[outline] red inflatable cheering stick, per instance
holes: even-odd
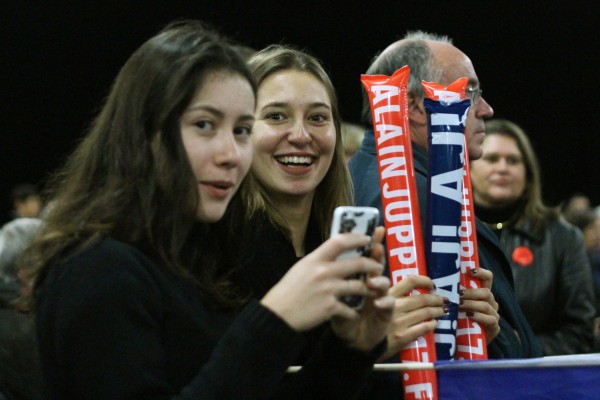
[[[394,73],[391,77],[383,75],[361,75],[361,81],[369,96],[376,142],[384,222],[386,230],[386,239],[389,269],[393,285],[409,275],[427,275],[422,237],[407,111],[407,89],[410,72],[409,67],[405,66]],[[408,370],[403,372],[404,396],[406,400],[428,399],[433,400],[438,398],[435,370]],[[403,362],[436,362],[434,338],[431,332],[414,341],[400,352],[400,357]],[[425,293],[426,289],[421,289],[417,292]]]

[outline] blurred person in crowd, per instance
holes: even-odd
[[[363,139],[365,130],[364,126],[358,124],[342,121],[341,126],[342,137],[342,141],[344,149],[345,159],[347,164],[350,160],[358,150]]]
[[[600,224],[600,216],[592,209],[576,212],[571,212],[565,215],[565,218],[571,223],[579,228],[583,235],[586,248],[594,278],[595,296],[595,304],[596,312],[594,322],[594,346],[591,352],[600,352],[600,246],[598,245],[600,238],[600,233],[598,227]]]
[[[591,210],[591,202],[589,197],[585,194],[581,192],[575,192],[563,203],[562,207],[562,211],[565,215],[574,212],[578,212]]]
[[[561,218],[557,209],[545,206],[543,202],[539,165],[531,143],[523,129],[513,122],[501,118],[486,122],[486,137],[482,145],[483,157],[470,163],[476,215],[488,224],[500,239],[503,250],[509,258],[515,281],[515,291],[520,304],[542,346],[545,356],[584,353],[590,352],[592,341],[592,322],[595,315],[592,274],[582,235],[578,229]]]
[[[408,65],[411,69],[408,87],[408,115],[421,221],[424,226],[426,220],[427,180],[427,116],[423,105],[424,93],[421,84],[422,80],[448,85],[461,77],[469,78],[469,95],[472,102],[466,121],[468,151],[471,159],[479,158],[482,152],[481,143],[485,134],[484,120],[494,115],[492,108],[481,95],[480,83],[471,61],[464,53],[454,46],[448,37],[420,31],[410,32],[402,39],[391,44],[374,59],[366,74],[373,75],[380,74],[390,76],[401,67]],[[514,358],[537,357],[543,354],[533,333],[515,298],[510,267],[499,246],[498,239],[483,222],[477,220],[476,224],[480,267],[476,275],[483,281],[480,289],[466,289],[461,297],[462,302],[461,309],[471,309],[475,312],[473,318],[485,328],[488,341],[488,357],[493,358]],[[370,127],[366,132],[360,149],[349,163],[356,197],[355,204],[382,208],[374,130]],[[363,91],[362,121],[367,126],[372,126],[371,111],[368,95]],[[379,215],[383,220],[383,211]]]
[[[39,216],[42,210],[42,200],[37,186],[29,183],[23,183],[15,186],[11,191],[11,196],[12,209],[10,217],[12,219],[21,217],[24,218],[35,218]]]
[[[0,232],[0,284],[2,296],[7,303],[15,299],[19,294],[27,289],[27,283],[23,280],[25,275],[19,271],[18,260],[20,254],[31,241],[39,229],[42,223],[41,219],[35,218],[16,218],[3,226]]]
[[[0,232],[0,398],[4,395],[9,399],[15,399],[34,400],[43,398],[43,381],[39,363],[39,359],[35,337],[34,322],[32,318],[17,311],[13,306],[20,292],[19,277],[19,269],[24,266],[19,265],[20,254],[31,241],[40,227],[41,220],[33,218],[17,218],[3,226]]]
[[[231,44],[198,21],[180,21],[165,28],[138,48],[121,69],[104,104],[86,136],[50,185],[50,207],[41,231],[25,253],[23,261],[32,267],[35,278],[33,294],[25,305],[34,310],[41,360],[50,398],[91,399],[194,398],[236,399],[258,398],[303,398],[303,387],[344,387],[347,391],[339,394],[347,399],[371,371],[374,360],[384,347],[394,301],[386,295],[390,280],[374,278],[383,271],[381,243],[374,243],[373,258],[361,257],[341,262],[335,259],[343,251],[368,244],[368,238],[357,235],[336,235],[297,263],[261,298],[243,296],[241,283],[233,278],[240,264],[238,231],[243,230],[243,209],[238,192],[253,159],[251,133],[254,122],[256,83],[246,64]],[[288,365],[293,365],[304,345],[303,333],[334,317],[336,323],[337,347],[321,354],[321,359],[298,374],[286,375]],[[337,297],[347,295],[367,295],[370,305],[361,315],[343,305]],[[371,274],[377,283],[347,281],[344,276],[355,273]],[[336,375],[324,377],[315,373],[324,364],[339,368]]]

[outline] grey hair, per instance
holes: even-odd
[[[374,57],[366,73],[368,75],[383,75],[390,76],[399,69],[406,65],[410,66],[410,74],[408,86],[408,93],[416,98],[420,98],[424,96],[424,91],[421,85],[421,80],[436,82],[440,80],[444,71],[435,59],[431,50],[426,41],[431,41],[452,44],[452,39],[445,35],[440,35],[418,30],[416,31],[409,31],[401,40],[404,42],[389,50],[385,50]],[[372,119],[369,99],[365,90],[363,88],[363,102],[361,119],[365,125],[372,125]]]

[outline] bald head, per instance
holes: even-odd
[[[406,65],[410,67],[410,75],[408,87],[409,94],[421,99],[424,94],[421,84],[421,80],[436,82],[441,78],[443,71],[437,61],[433,51],[432,44],[438,44],[453,47],[451,39],[446,36],[438,35],[421,31],[408,32],[404,38],[391,44],[374,58],[366,73],[370,75],[380,74],[390,76],[397,70]],[[362,120],[366,125],[372,125],[370,106],[368,96],[363,89],[363,97]]]
[[[421,85],[421,81],[435,82],[447,86],[461,77],[466,77],[470,88],[479,88],[479,81],[471,61],[463,52],[454,46],[449,37],[418,31],[408,33],[404,38],[391,44],[375,58],[366,73],[370,75],[379,74],[390,76],[400,68],[406,65],[410,66],[410,74],[408,86],[408,108],[411,140],[421,148],[427,150],[427,117],[423,105],[424,91]],[[481,144],[485,135],[484,119],[493,117],[493,109],[482,97],[477,104],[473,104],[468,115],[466,128],[470,159],[478,159],[481,155]],[[372,125],[370,105],[367,93],[363,89],[363,98],[362,119],[365,125]]]

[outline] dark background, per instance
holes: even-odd
[[[554,206],[578,190],[586,193],[595,205],[600,204],[598,108],[598,8],[595,1],[556,2],[468,1],[415,1],[325,2],[204,1],[168,2],[79,2],[0,0],[0,217],[4,219],[9,209],[8,195],[11,187],[24,181],[43,184],[49,173],[62,164],[81,136],[100,105],[120,67],[137,47],[174,18],[195,18],[209,22],[223,33],[257,49],[275,42],[293,44],[309,51],[322,60],[337,88],[343,117],[350,122],[360,122],[360,74],[365,71],[373,55],[409,30],[421,29],[452,36],[455,45],[469,55],[481,80],[485,98],[493,107],[497,116],[514,120],[528,132],[540,159],[546,201]]]

